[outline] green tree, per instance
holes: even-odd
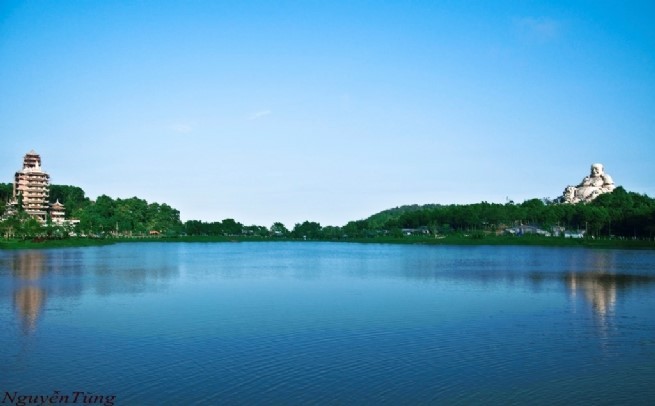
[[[340,239],[343,237],[344,233],[342,228],[341,227],[333,226],[327,226],[322,228],[320,233],[322,238],[324,239],[335,240]]]
[[[225,219],[221,222],[221,227],[223,235],[230,235],[232,236],[241,235],[244,227],[241,223],[235,221],[234,219],[229,218]]]
[[[604,226],[608,224],[610,217],[606,208],[588,205],[584,205],[586,206],[582,206],[583,210],[582,213],[585,224],[589,233],[594,236],[599,236],[601,230]]]
[[[369,228],[369,224],[367,220],[358,220],[356,221],[351,221],[347,223],[343,228],[342,226],[342,232],[346,235],[351,238],[360,238],[370,236]]]
[[[64,185],[54,185],[50,185],[50,194],[49,199],[51,203],[58,201],[65,206],[65,213],[67,217],[76,216],[77,212],[90,204],[90,199],[85,196],[85,192],[80,188],[76,186]]]
[[[5,213],[7,203],[13,198],[13,185],[8,183],[0,183],[0,216]]]
[[[270,228],[270,233],[274,236],[286,237],[288,236],[290,232],[289,231],[283,223],[279,222],[275,222]]]
[[[83,233],[94,234],[108,234],[115,230],[115,216],[116,203],[111,197],[104,195],[100,195],[96,200],[83,210],[79,212],[80,228]]]
[[[20,211],[10,216],[0,223],[0,229],[3,235],[10,238],[29,239],[44,236],[47,234],[44,226],[40,222],[30,215],[23,211]]]
[[[316,222],[305,221],[301,224],[296,223],[292,232],[293,237],[297,238],[310,239],[319,239],[321,236],[321,225]]]
[[[206,234],[206,224],[201,221],[197,220],[189,220],[184,223],[184,232],[188,235],[194,236]]]
[[[182,224],[180,218],[180,212],[165,203],[161,204],[153,203],[147,206],[147,207],[146,219],[147,217],[146,225],[149,230],[156,230],[164,233],[168,235],[176,235],[182,231]]]

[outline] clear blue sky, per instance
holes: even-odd
[[[338,226],[402,204],[500,202],[559,196],[566,185],[579,183],[594,162],[601,162],[616,183],[631,191],[655,196],[655,6],[653,1],[172,1],[0,1],[0,182],[11,182],[24,154],[34,148],[40,155],[53,183],[81,186],[92,199],[104,193],[114,198],[142,197],[151,202],[165,202],[180,210],[183,219],[220,220],[231,217],[245,224],[269,225],[278,220],[289,226],[307,220]]]

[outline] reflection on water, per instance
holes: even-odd
[[[567,282],[573,296],[575,297],[578,292],[582,292],[585,298],[592,306],[593,310],[601,316],[606,317],[613,311],[616,304],[617,294],[617,280],[610,275],[601,275],[593,274],[572,274],[567,277]]]
[[[179,277],[180,269],[189,269],[188,276],[196,277],[207,274],[230,278],[257,277],[291,275],[294,279],[315,280],[326,274],[341,274],[351,278],[373,278],[388,277],[437,283],[454,280],[469,284],[480,284],[491,291],[500,286],[529,286],[537,293],[549,282],[564,283],[573,297],[580,295],[588,302],[595,313],[607,321],[613,314],[619,296],[632,287],[655,283],[655,275],[643,273],[643,264],[633,264],[625,252],[612,250],[598,251],[589,250],[517,249],[513,247],[440,247],[436,249],[424,247],[367,246],[336,244],[290,244],[230,245],[228,251],[221,245],[158,244],[123,244],[115,247],[76,249],[19,251],[0,256],[0,264],[11,272],[13,306],[25,333],[33,332],[48,300],[64,297],[78,297],[86,290],[92,289],[96,295],[135,294],[157,290],[167,285],[171,279]]]
[[[439,283],[444,280],[478,284],[492,290],[500,286],[528,286],[537,293],[550,283],[565,285],[572,296],[581,295],[597,315],[606,318],[612,316],[619,296],[636,287],[643,287],[655,283],[655,275],[652,262],[655,258],[652,252],[634,251],[542,248],[500,247],[464,247],[454,248],[442,247],[427,254],[405,256],[401,265],[403,278]]]
[[[529,247],[446,247],[274,242],[227,244],[118,244],[114,246],[35,251],[0,251],[0,320],[0,366],[0,387],[25,393],[44,393],[54,390],[82,390],[116,394],[124,404],[384,404],[561,404],[590,403],[627,404],[654,396],[655,324],[655,252],[610,251]]]
[[[630,262],[619,258],[620,254],[626,252],[611,250],[591,251],[578,258],[572,257],[568,268],[572,271],[566,275],[565,280],[573,298],[580,293],[592,307],[593,311],[600,317],[607,318],[614,314],[618,296],[635,287],[642,287],[655,282],[655,275],[641,273],[645,269],[631,269]]]
[[[36,323],[45,301],[45,290],[32,286],[24,286],[14,293],[14,305],[20,317],[22,323],[23,331],[27,333],[34,331],[36,327]]]
[[[565,279],[573,300],[580,294],[591,307],[595,317],[595,322],[596,334],[605,341],[609,336],[611,331],[616,329],[617,313],[619,313],[617,306],[619,299],[633,289],[646,287],[655,283],[655,277],[640,275],[629,275],[593,272],[566,275]]]
[[[23,332],[28,333],[35,331],[37,321],[45,303],[46,293],[44,289],[38,285],[45,268],[45,255],[39,251],[28,251],[26,252],[20,252],[12,258],[11,267],[14,276],[17,280],[16,288],[13,295],[13,301],[14,307],[20,318]]]
[[[11,266],[14,276],[21,279],[29,281],[36,281],[40,279],[45,269],[45,256],[43,251],[21,251],[11,258]]]
[[[8,253],[0,257],[0,278],[8,271],[11,276],[9,282],[14,309],[24,333],[29,334],[35,332],[39,320],[47,304],[47,299],[54,300],[60,298],[79,297],[86,289],[93,289],[97,295],[109,295],[115,293],[125,293],[136,294],[157,289],[179,274],[176,250],[145,250],[139,254],[133,249],[122,250],[118,255],[98,248],[83,249],[39,250],[24,250]]]
[[[592,308],[598,316],[604,319],[608,317],[615,308],[617,296],[617,286],[616,275],[612,275],[615,269],[616,259],[614,251],[601,251],[594,254],[584,265],[586,269],[568,275],[568,285],[574,297],[578,292],[582,292],[585,298],[592,306]],[[575,263],[571,265],[574,267]]]

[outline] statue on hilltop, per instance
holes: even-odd
[[[596,163],[591,166],[591,171],[590,175],[585,177],[579,185],[575,186],[567,186],[559,200],[563,203],[569,203],[573,204],[581,202],[585,203],[593,200],[600,195],[606,193],[613,191],[615,188],[614,182],[610,176],[604,173],[604,169],[602,164]]]

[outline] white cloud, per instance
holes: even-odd
[[[192,132],[194,128],[193,125],[186,123],[179,123],[171,126],[171,129],[175,132],[183,134],[187,134]]]
[[[562,27],[561,23],[552,19],[543,17],[523,17],[515,20],[515,26],[518,28],[520,35],[529,39],[534,40],[543,41],[543,42],[552,40],[556,38],[560,35]]]
[[[256,120],[272,114],[273,113],[269,110],[263,110],[250,114],[248,117],[249,120]]]

